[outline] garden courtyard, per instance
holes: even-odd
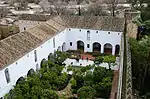
[[[119,56],[106,55],[86,53],[79,53],[77,54],[73,52],[64,52],[56,51],[56,52],[52,54],[52,52],[48,57],[48,59],[43,59],[41,63],[41,69],[37,71],[32,72],[26,77],[22,79],[18,79],[18,80],[14,89],[9,92],[5,97],[9,98],[10,97],[14,99],[25,99],[23,98],[30,99],[77,99],[75,98],[82,99],[104,98],[110,98],[111,96],[114,97],[116,91],[118,78],[119,60]]]

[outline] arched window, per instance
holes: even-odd
[[[6,68],[5,71],[5,75],[7,83],[11,82],[10,81],[10,77],[8,68]]]
[[[82,41],[77,41],[77,50],[80,50],[84,52],[84,42]]]
[[[35,49],[34,53],[35,59],[35,63],[37,60],[37,53]]]
[[[57,51],[61,51],[61,47],[59,46],[57,49]]]
[[[34,73],[34,69],[30,69],[27,74],[27,76],[29,76],[33,74]]]
[[[94,42],[96,43],[93,43],[93,52],[101,52],[101,46],[98,42]]]
[[[112,54],[112,45],[108,43],[107,42],[104,46],[104,53],[107,54]]]
[[[88,29],[87,34],[87,40],[90,40],[90,31]]]
[[[66,51],[66,43],[64,42],[62,46],[62,51]]]
[[[53,48],[55,48],[55,38],[53,38]]]
[[[25,78],[24,77],[20,77],[17,81],[16,84],[22,84],[25,80]]]
[[[116,45],[115,48],[115,55],[119,55],[120,50],[120,46],[118,45]]]
[[[41,68],[43,68],[43,65],[47,64],[47,60],[45,59],[44,58],[41,62]],[[49,56],[48,57],[49,59]],[[37,66],[37,65],[36,64],[36,66]]]
[[[39,65],[37,62],[36,67],[36,71],[39,71],[40,70]]]

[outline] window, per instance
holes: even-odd
[[[55,38],[53,38],[53,48],[55,48]]]
[[[87,44],[87,48],[90,48],[90,46],[91,45]]]
[[[35,49],[34,53],[35,59],[35,63],[37,60],[37,53]]]
[[[36,67],[36,71],[40,70],[39,69],[39,66],[37,62]]]
[[[10,81],[10,77],[9,72],[7,67],[5,70],[5,75],[7,83],[11,82]]]
[[[72,42],[70,42],[70,46],[72,46]]]
[[[90,40],[90,31],[87,31],[87,40]]]

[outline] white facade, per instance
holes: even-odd
[[[18,79],[22,76],[22,77],[26,76],[29,70],[32,69],[36,70],[38,65],[38,68],[40,68],[41,61],[45,58],[47,58],[50,53],[52,53],[59,48],[59,50],[62,50],[62,45],[64,44],[63,48],[65,51],[68,50],[77,50],[77,41],[80,40],[84,42],[84,52],[92,52],[92,44],[95,42],[97,42],[101,44],[101,51],[99,52],[103,53],[104,45],[104,44],[109,43],[112,45],[113,49],[112,54],[116,53],[115,52],[115,45],[120,45],[121,41],[121,37],[122,33],[120,32],[116,32],[96,30],[81,29],[69,28],[71,29],[66,29],[60,33],[51,38],[44,43],[39,46],[31,51],[15,62],[4,68],[1,70],[0,71],[0,80],[1,78],[0,85],[0,97],[2,97],[7,93],[8,93],[10,89],[12,89]],[[5,73],[6,68],[8,69],[8,72],[10,77],[10,81],[11,82],[7,83]],[[87,31],[90,31],[90,36],[87,41],[87,39]],[[91,45],[89,46],[91,47],[87,48],[87,44]],[[70,46],[70,42],[72,42],[72,46]],[[37,56],[37,60],[36,62],[36,58]],[[36,52],[36,56],[35,54]]]

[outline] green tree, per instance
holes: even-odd
[[[84,86],[92,86],[93,82],[93,78],[94,78],[92,71],[88,70],[90,71],[87,71],[85,76],[83,77],[84,81]]]
[[[107,73],[106,68],[100,67],[95,67],[94,72],[93,71],[94,78],[93,78],[95,82],[101,82],[104,76],[105,78],[106,75],[106,71]]]
[[[95,89],[91,88],[93,87],[88,86],[84,86],[80,88],[77,92],[79,99],[93,99],[96,93]]]
[[[99,56],[95,58],[94,62],[95,64],[99,64],[103,62],[103,57],[101,56]]]
[[[56,92],[50,89],[44,89],[42,92],[41,99],[58,99],[58,96]]]
[[[108,55],[110,56],[104,56],[104,60],[103,61],[107,63],[108,63],[109,67],[109,71],[111,68],[111,64],[113,63],[115,63],[116,59],[116,57],[112,55]],[[114,65],[115,64],[113,64],[113,65]]]
[[[132,84],[137,86],[133,86],[136,88],[142,90],[144,89],[144,86],[146,81],[145,79],[148,73],[149,67],[150,67],[150,63],[149,58],[150,60],[150,53],[149,51],[150,47],[149,49],[150,44],[150,40],[149,38],[145,38],[145,39],[140,40],[142,41],[137,41],[134,39],[130,39],[131,51],[132,69],[133,67],[133,77],[136,79],[132,82],[135,82],[135,84]]]

